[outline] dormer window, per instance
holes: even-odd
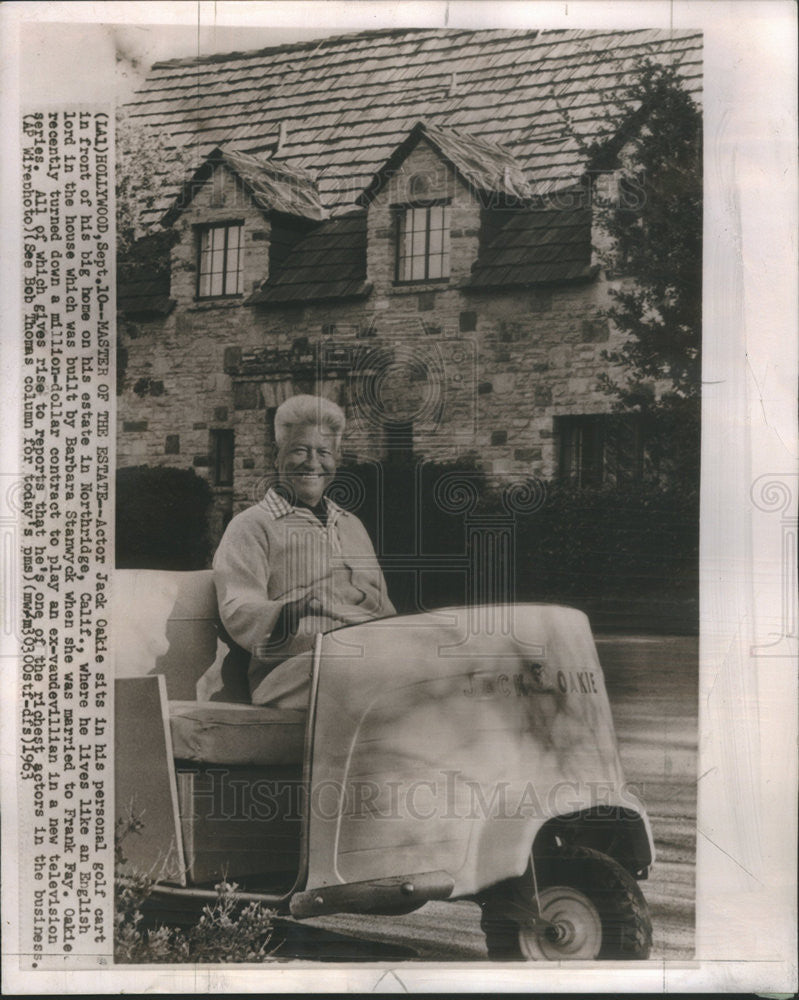
[[[450,274],[450,205],[444,201],[396,207],[397,236],[395,280],[400,283],[447,280]]]
[[[216,298],[241,295],[244,291],[243,272],[243,224],[238,221],[214,224],[201,227],[199,231],[199,248],[197,298]]]

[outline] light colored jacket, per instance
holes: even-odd
[[[301,599],[310,592],[323,593],[345,622],[354,623],[395,614],[371,540],[360,519],[326,498],[328,516],[326,527],[307,508],[297,507],[270,488],[261,502],[236,515],[229,524],[214,556],[213,567],[221,620],[232,639],[251,654],[250,676],[258,662],[270,666],[309,646],[315,634],[341,625],[343,621],[321,616],[301,618],[296,634],[278,648],[265,648],[284,605]]]

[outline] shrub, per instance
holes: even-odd
[[[696,591],[698,564],[698,498],[695,491],[653,483],[621,488],[612,487],[580,488],[567,484],[549,484],[544,507],[530,515],[520,515],[517,524],[516,594],[522,599],[597,601],[608,597],[636,599],[679,591],[682,595]]]
[[[160,467],[138,466],[116,470],[116,568],[142,568],[176,570],[195,570],[207,566],[210,553],[208,514],[213,499],[210,486],[190,469],[185,470]]]
[[[142,909],[158,883],[150,874],[127,869],[122,845],[126,836],[138,833],[143,825],[138,818],[117,821],[115,841],[116,870],[115,881],[115,962],[122,963],[192,962],[197,963],[257,962],[269,958],[272,940],[274,912],[256,901],[243,906],[237,894],[238,886],[225,880],[215,886],[217,897],[214,903],[205,905],[196,924],[187,930],[161,925],[154,927],[146,927]]]
[[[237,893],[238,885],[224,881],[216,885],[217,898],[214,903],[205,905],[197,923],[187,930],[165,926],[145,927],[141,908],[154,889],[155,882],[140,876],[117,876],[115,926],[115,961],[119,963],[189,962],[194,963],[264,962],[269,956],[273,930],[273,912],[258,901],[242,906]]]
[[[516,601],[545,601],[577,605],[593,615],[611,608],[621,625],[694,629],[697,611],[698,549],[698,492],[681,484],[642,483],[635,485],[582,488],[559,482],[527,482],[531,495],[539,497],[528,512],[522,508],[505,509],[502,484],[486,475],[471,455],[452,463],[385,463],[382,469],[366,462],[343,470],[361,485],[348,489],[362,500],[352,508],[364,522],[387,568],[386,577],[390,594],[399,613],[468,602],[480,591],[480,581],[468,582],[464,564],[474,541],[467,534],[469,524],[512,528],[514,565],[512,579],[504,581]],[[402,555],[403,569],[391,569],[391,557]],[[450,570],[446,569],[448,556],[453,557]],[[445,480],[452,488],[441,491]]]

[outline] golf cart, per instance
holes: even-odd
[[[646,878],[654,854],[645,809],[624,782],[604,680],[586,616],[566,607],[529,604],[452,608],[373,621],[319,635],[307,660],[313,676],[308,711],[282,711],[248,704],[245,663],[220,637],[211,571],[178,573],[130,569],[116,573],[116,814],[141,816],[142,832],[126,850],[130,863],[161,876],[154,897],[164,923],[179,922],[215,897],[214,885],[222,879],[236,880],[244,900],[259,900],[296,919],[343,912],[401,914],[434,900],[473,900],[480,905],[490,959],[645,959],[651,947],[651,921],[638,881]]]

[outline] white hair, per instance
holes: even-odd
[[[334,434],[337,449],[339,447],[346,423],[346,417],[340,406],[324,397],[305,394],[300,394],[287,399],[277,408],[274,419],[274,434],[278,447],[282,447],[293,429],[300,426],[309,426],[324,427]]]

